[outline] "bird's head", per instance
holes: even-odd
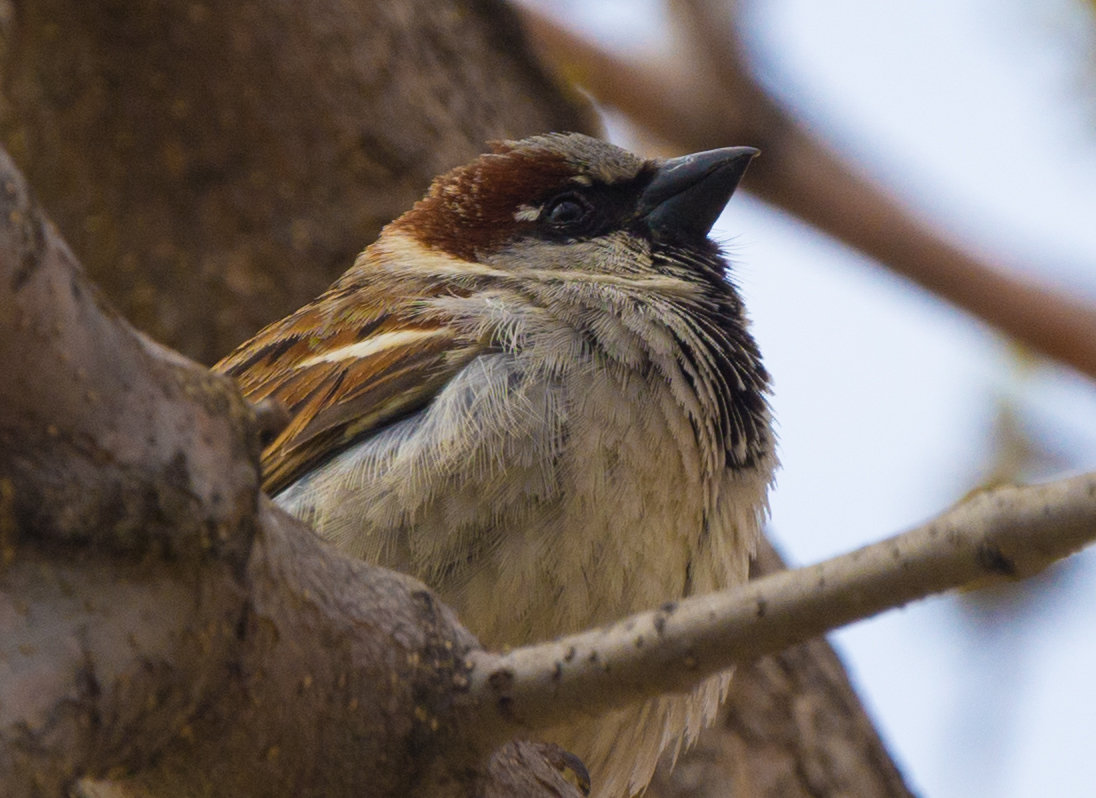
[[[504,349],[544,348],[539,357],[545,363],[572,362],[587,348],[608,363],[655,362],[658,351],[671,352],[672,365],[654,365],[655,370],[675,371],[707,408],[697,416],[713,451],[725,451],[728,461],[746,466],[772,451],[766,395],[768,378],[748,325],[741,299],[726,275],[727,262],[707,235],[758,150],[748,147],[723,148],[666,160],[643,159],[609,143],[580,134],[548,134],[495,145],[495,150],[438,178],[423,199],[390,226],[362,258],[363,275],[378,266],[395,294]],[[571,348],[560,346],[559,327],[572,331]]]
[[[467,262],[506,269],[575,270],[634,276],[659,273],[659,261],[677,262],[675,253],[692,251],[709,262],[716,253],[706,236],[758,150],[747,147],[723,148],[667,160],[640,158],[612,144],[580,134],[549,134],[494,144],[494,151],[437,178],[424,198],[388,228],[387,234],[408,236],[426,249]]]

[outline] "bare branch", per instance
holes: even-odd
[[[740,143],[758,146],[763,154],[752,167],[744,188],[869,255],[886,266],[1040,352],[1096,378],[1096,311],[1092,304],[1042,284],[1003,265],[984,260],[949,240],[831,149],[770,97],[752,76],[725,1],[683,0],[676,4],[688,24],[689,61],[625,60],[565,28],[543,14],[521,8],[531,40],[545,59],[603,103],[616,108],[675,147],[688,152]]]
[[[502,654],[473,652],[470,698],[496,711],[486,713],[479,735],[500,737],[548,727],[577,714],[592,713],[665,692],[685,689],[714,672],[761,657],[844,625],[931,594],[985,580],[1027,577],[1096,540],[1096,477],[1095,473],[1043,485],[1003,488],[979,494],[920,528],[810,567],[778,573],[722,593],[696,597],[598,629]]]

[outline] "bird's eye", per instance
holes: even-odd
[[[588,219],[591,211],[591,207],[587,200],[576,194],[566,194],[553,200],[546,206],[541,218],[553,227],[562,228],[573,228],[580,225]]]

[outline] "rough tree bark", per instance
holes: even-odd
[[[0,31],[0,134],[97,282],[139,327],[190,355],[210,363],[260,325],[318,293],[386,221],[413,201],[433,175],[481,150],[484,140],[552,129],[593,129],[589,113],[555,88],[528,57],[509,14],[498,2],[318,2],[306,4],[102,0],[94,4],[49,1],[4,3]],[[728,726],[707,738],[694,762],[659,789],[696,781],[697,760],[729,772],[737,794],[791,795],[787,785],[799,784],[803,793],[839,786],[861,796],[907,794],[828,650],[820,643],[740,671]],[[843,727],[843,735],[815,734],[822,728]]]
[[[259,427],[231,382],[149,341],[120,320],[83,276],[74,257],[36,206],[6,154],[0,153],[0,361],[7,378],[0,382],[0,793],[6,796],[64,795],[85,777],[77,792],[90,796],[343,795],[407,796],[578,796],[559,767],[568,763],[553,746],[513,745],[490,757],[498,742],[476,747],[452,708],[475,640],[420,582],[344,557],[270,503],[258,490]]]
[[[566,100],[526,55],[515,20],[497,0],[466,2],[318,0],[310,3],[132,0],[9,2],[0,18],[0,136],[86,268],[131,321],[155,338],[203,362],[212,363],[264,323],[287,313],[322,291],[386,223],[420,197],[431,178],[483,151],[485,141],[558,129],[590,129],[593,124],[586,109]]]

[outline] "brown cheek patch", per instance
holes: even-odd
[[[535,223],[519,221],[514,216],[521,205],[540,201],[553,192],[568,187],[575,173],[562,156],[546,152],[511,151],[501,154],[485,155],[467,166],[456,169],[436,179],[427,195],[410,210],[392,223],[392,227],[408,232],[424,245],[473,262],[482,254],[497,251],[524,231],[531,229]]]

